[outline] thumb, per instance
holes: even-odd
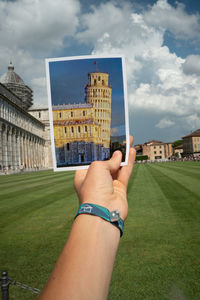
[[[106,164],[106,168],[112,173],[118,171],[118,170],[120,167],[121,162],[122,158],[122,154],[121,151],[115,151],[112,156],[111,159],[105,162]]]

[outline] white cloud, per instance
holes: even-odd
[[[193,74],[200,75],[200,55],[188,55],[186,59],[182,66],[183,70],[184,73],[187,74]]]
[[[47,105],[47,94],[46,81],[46,77],[40,77],[38,78],[33,78],[31,81],[31,86],[34,92],[34,99],[38,101],[34,101],[34,106],[40,105]]]
[[[183,73],[183,65],[185,60],[170,52],[167,46],[163,45],[165,30],[171,30],[175,35],[189,39],[196,36],[196,25],[198,22],[198,16],[185,13],[183,6],[179,4],[174,8],[164,0],[159,0],[155,5],[151,7],[145,12],[137,13],[128,5],[121,4],[121,8],[113,3],[108,3],[102,4],[98,7],[94,7],[92,13],[84,15],[83,22],[85,30],[76,36],[83,41],[93,43],[94,47],[93,54],[105,54],[123,53],[126,57],[127,69],[128,89],[130,109],[135,111],[144,110],[158,114],[162,113],[180,116],[192,115],[195,113],[200,114],[200,97],[199,93],[200,85],[200,79],[196,76]],[[115,18],[108,18],[114,13]],[[100,15],[105,17],[102,22]]]
[[[157,28],[163,28],[164,30],[168,30],[174,35],[178,38],[190,39],[192,38],[199,37],[199,27],[200,19],[198,14],[192,15],[187,14],[184,10],[184,4],[180,3],[181,2],[176,2],[176,8],[171,5],[165,0],[158,0],[144,15],[144,20],[146,21],[147,25],[154,26]]]
[[[185,120],[186,122],[192,130],[199,128],[200,128],[200,116],[198,116],[195,112],[195,114],[188,116],[187,116]]]
[[[5,61],[7,65],[11,59],[14,64],[15,70],[34,91],[35,104],[40,103],[47,105],[47,95],[44,81],[39,80],[39,78],[45,77],[45,65],[44,58],[47,57],[56,50],[60,49],[63,45],[64,38],[75,34],[79,22],[80,4],[78,0],[62,0],[52,1],[44,0],[40,1],[34,0],[30,1],[28,0],[4,1],[0,0],[0,18],[1,22],[0,31],[0,75],[7,71],[5,68]]]
[[[27,49],[31,52],[36,51],[40,52],[52,50],[52,48],[57,48],[63,46],[63,38],[66,36],[70,36],[74,34],[78,25],[78,19],[77,15],[80,10],[80,3],[76,0],[64,0],[50,1],[46,0],[40,1],[33,0],[33,1],[24,0],[10,1],[4,1],[0,0],[0,20],[1,18],[0,36],[1,44],[5,45],[9,48],[13,48],[18,47],[22,49]]]
[[[175,122],[170,120],[166,118],[164,118],[160,120],[155,126],[162,129],[163,128],[167,128],[172,126],[175,125]]]
[[[45,87],[46,85],[46,78],[45,77],[41,77],[39,78],[35,78],[31,80],[32,85],[40,86],[41,87]]]

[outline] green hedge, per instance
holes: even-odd
[[[141,161],[149,159],[148,158],[148,156],[146,155],[140,155],[136,156],[136,161]]]

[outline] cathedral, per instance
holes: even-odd
[[[52,107],[53,115],[53,122],[57,167],[88,164],[95,160],[105,160],[110,158],[110,138],[111,116],[111,95],[112,89],[109,83],[109,74],[100,72],[88,73],[88,83],[85,87],[85,103],[60,105],[55,105]]]
[[[8,71],[0,77],[0,174],[9,174],[24,171],[31,171],[52,168],[49,126],[48,108],[33,108],[33,93],[30,87],[27,86],[19,75],[14,71],[14,67],[11,62],[8,67]]]

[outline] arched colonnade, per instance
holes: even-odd
[[[44,145],[45,141],[41,138],[25,130],[6,123],[7,122],[0,122],[0,172],[17,172],[25,170],[38,170],[44,166]]]

